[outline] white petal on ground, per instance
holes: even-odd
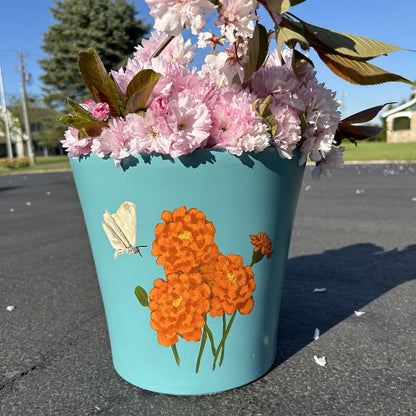
[[[316,293],[320,292],[324,292],[328,289],[324,288],[315,288],[313,292]]]
[[[11,312],[12,311],[17,307],[14,307],[16,306],[10,305],[6,307],[7,310]]]
[[[354,311],[355,316],[359,317],[360,316],[364,315],[366,313],[363,311]]]
[[[317,340],[319,338],[320,334],[320,332],[318,328],[316,328],[314,333],[314,337],[313,335],[314,340]]]
[[[313,358],[314,358],[315,362],[319,365],[323,367],[325,367],[327,363],[326,358],[325,356],[321,357],[318,357],[316,354]]]

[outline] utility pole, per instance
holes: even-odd
[[[23,61],[24,55],[20,52],[18,56],[20,61],[21,81],[22,103],[24,121],[27,138],[26,142],[29,161],[32,166],[35,163],[34,160],[32,138],[30,124],[28,109],[26,90],[25,86],[26,80],[26,74],[24,70],[24,65]]]
[[[13,155],[11,141],[10,137],[9,122],[8,112],[6,102],[2,75],[1,64],[0,67],[0,89],[4,112],[5,130],[6,139],[7,151],[9,160],[12,161],[13,159]]]

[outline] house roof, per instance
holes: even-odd
[[[404,111],[408,109],[414,105],[416,105],[416,97],[414,97],[414,98],[407,102],[397,107],[387,111],[381,114],[381,117],[384,118],[388,117],[396,113]]]

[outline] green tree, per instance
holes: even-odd
[[[142,38],[150,30],[150,26],[144,23],[143,18],[138,18],[134,3],[128,3],[124,0],[55,0],[55,6],[50,8],[53,17],[57,23],[49,26],[48,30],[43,36],[42,48],[46,53],[46,57],[40,60],[39,64],[44,73],[40,78],[44,85],[43,90],[45,94],[44,99],[47,106],[61,111],[66,102],[66,96],[78,101],[89,97],[89,91],[85,86],[78,71],[77,64],[78,51],[94,48],[98,53],[107,69],[117,69],[124,64]]]

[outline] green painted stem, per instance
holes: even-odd
[[[216,351],[214,358],[213,366],[213,370],[215,370],[216,366],[216,363],[220,352],[224,347],[226,339],[229,333],[233,322],[237,312],[235,310],[229,322],[224,335]]]
[[[200,365],[201,358],[204,350],[207,338],[207,332],[205,327],[204,325],[204,329],[201,341],[201,344],[197,360],[196,369],[196,373],[198,373]]]
[[[171,348],[176,362],[179,367],[180,365],[180,361],[178,353],[176,346],[176,344],[171,345]]]

